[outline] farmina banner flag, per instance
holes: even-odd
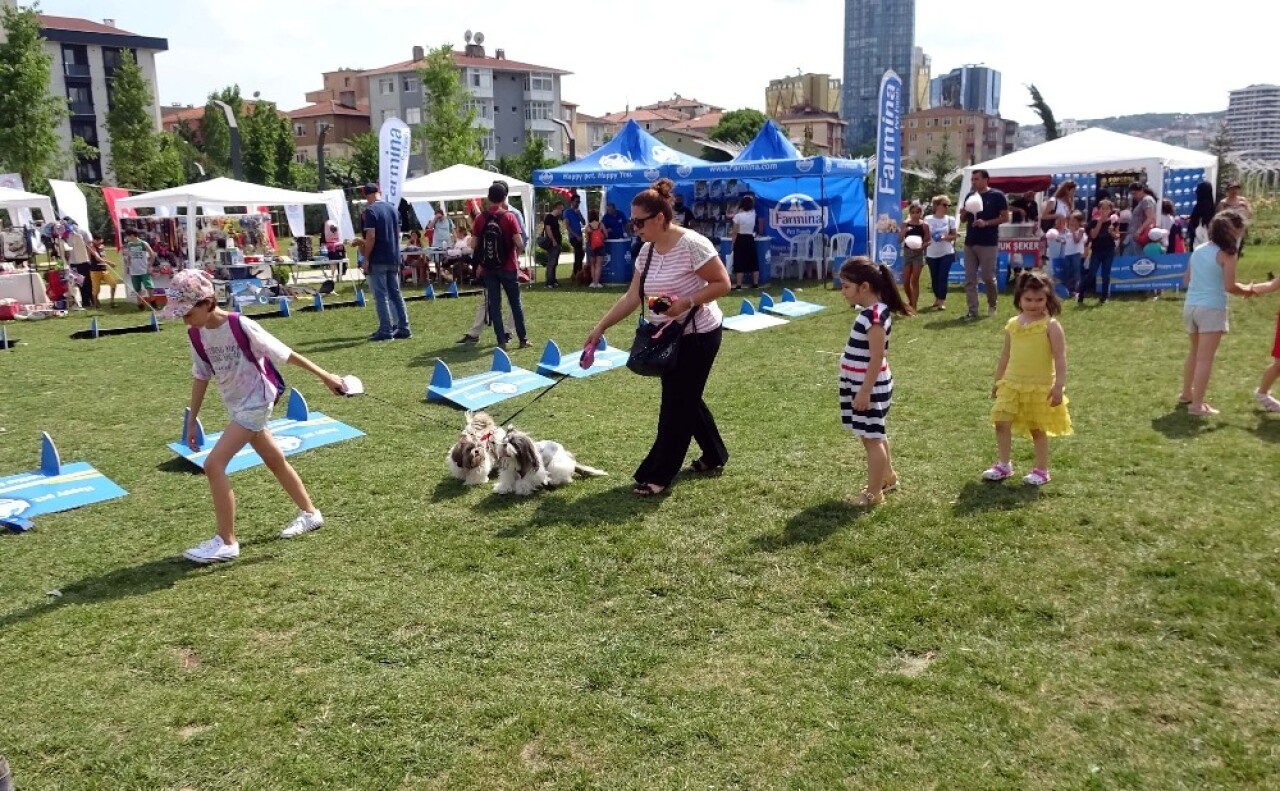
[[[892,268],[897,272],[901,272],[899,231],[902,221],[901,194],[901,128],[903,89],[901,78],[892,70],[888,70],[882,78],[878,102],[877,153],[874,183],[874,260]]]
[[[398,206],[402,195],[403,184],[407,177],[410,153],[411,136],[409,127],[403,120],[396,118],[388,118],[381,126],[379,138],[380,144],[380,177],[379,184],[383,198],[393,206]]]

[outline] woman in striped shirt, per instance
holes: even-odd
[[[851,307],[859,309],[840,363],[840,409],[843,426],[862,439],[867,454],[868,486],[851,504],[862,507],[877,505],[883,501],[885,492],[898,488],[898,477],[892,464],[885,422],[892,403],[894,385],[887,355],[892,325],[891,314],[910,315],[913,311],[905,303],[896,285],[892,271],[884,265],[877,266],[865,257],[854,257],[845,262],[840,271],[842,294]]]
[[[685,459],[691,441],[696,441],[702,453],[691,465],[692,473],[719,473],[729,458],[711,412],[701,397],[720,346],[722,314],[715,300],[730,291],[729,275],[711,242],[702,235],[673,223],[672,182],[663,178],[635,197],[631,207],[631,223],[644,244],[635,259],[634,277],[630,287],[587,336],[586,347],[594,348],[605,331],[641,307],[642,294],[651,299],[666,297],[671,303],[662,313],[649,313],[648,320],[658,325],[674,321],[685,326],[675,369],[661,376],[661,404],[656,438],[647,456],[634,474],[636,496],[656,496],[669,488]]]

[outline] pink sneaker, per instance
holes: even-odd
[[[1028,485],[1037,486],[1043,486],[1051,481],[1051,477],[1048,471],[1044,469],[1036,468],[1023,478],[1023,482]]]
[[[1011,463],[996,463],[982,473],[982,477],[984,480],[996,482],[1005,480],[1013,476],[1014,472],[1013,467]]]

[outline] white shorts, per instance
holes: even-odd
[[[243,410],[231,415],[231,420],[249,431],[258,432],[264,430],[271,418],[273,405],[268,405],[260,408]]]
[[[1201,333],[1225,333],[1229,332],[1228,310],[1222,309],[1193,306],[1185,306],[1183,315],[1185,327],[1188,333],[1196,334]]]

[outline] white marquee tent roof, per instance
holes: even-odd
[[[49,198],[43,195],[10,188],[0,187],[0,209],[38,209],[42,214],[44,221],[49,222],[57,219]]]
[[[323,194],[296,191],[253,184],[223,177],[210,180],[132,196],[117,201],[117,206],[127,208],[194,207],[204,205],[229,206],[277,206],[301,204],[325,204],[327,199]]]
[[[496,180],[506,181],[510,194],[522,197],[522,208],[527,212],[533,209],[533,188],[530,184],[497,172],[462,164],[456,164],[442,170],[408,180],[402,185],[402,197],[408,201],[424,201],[462,200],[486,197],[490,185]]]
[[[1204,168],[1208,182],[1215,183],[1217,174],[1217,159],[1215,155],[1097,128],[1089,129],[985,162],[964,169],[960,195],[968,194],[972,171],[979,169],[987,170],[992,177],[1011,176],[1035,176],[1071,173],[1146,169],[1150,186],[1159,194],[1163,186],[1163,170]]]

